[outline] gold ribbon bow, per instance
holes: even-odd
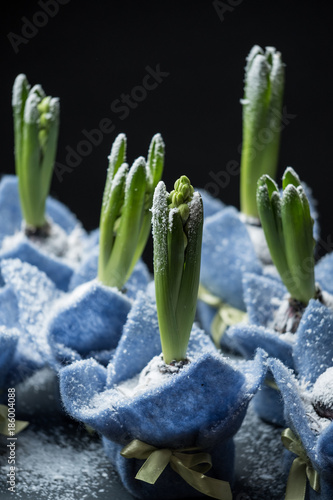
[[[288,429],[283,430],[281,436],[282,442],[286,449],[297,455],[292,464],[289,474],[286,491],[285,500],[305,500],[307,480],[308,480],[311,487],[314,491],[319,491],[320,485],[318,472],[313,468],[312,464],[305,451],[301,441],[292,431],[289,427]]]
[[[12,436],[14,431],[14,434],[18,434],[20,432],[29,425],[29,422],[25,421],[15,420],[15,428],[13,429],[9,429],[8,426],[8,407],[5,405],[0,404],[0,434],[7,436]]]
[[[120,453],[124,457],[146,460],[136,475],[135,478],[153,485],[169,463],[172,469],[177,473],[191,486],[205,495],[221,500],[232,500],[232,493],[228,482],[213,478],[203,475],[212,468],[212,463],[210,454],[205,452],[193,453],[189,454],[185,452],[197,451],[199,448],[189,448],[180,450],[160,449],[136,439],[127,444]]]
[[[244,312],[225,303],[218,297],[210,293],[207,289],[200,285],[199,287],[198,298],[207,304],[217,309],[217,312],[213,319],[211,326],[212,337],[216,346],[220,348],[220,341],[227,327],[240,322],[247,321],[247,313]]]

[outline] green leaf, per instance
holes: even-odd
[[[109,193],[105,188],[103,198],[103,204],[101,212],[100,229],[99,254],[98,277],[104,284],[108,284],[110,278],[107,273],[107,266],[111,256],[113,249],[114,242],[116,234],[115,229],[115,223],[121,215],[121,209],[124,203],[126,179],[129,168],[125,162],[118,170],[111,182],[108,183]]]
[[[286,254],[289,270],[293,281],[297,287],[297,291],[293,291],[293,297],[298,300],[306,304],[315,294],[314,265],[312,230],[312,220],[307,206],[304,200],[304,192],[300,185],[297,189],[293,184],[289,184],[284,190],[281,207],[281,212]]]
[[[35,85],[31,90],[25,75],[19,74],[14,83],[12,101],[14,124],[15,152],[15,165],[19,183],[20,202],[24,219],[27,225],[37,229],[46,225],[45,212],[46,199],[49,193],[57,146],[59,127],[59,102],[57,98],[46,97],[41,85]]]
[[[276,183],[268,176],[262,176],[258,182],[257,197],[257,201],[258,211],[262,227],[271,256],[272,260],[278,271],[283,281],[283,276],[289,276],[289,269],[285,251],[282,223],[280,197]],[[290,283],[289,286],[294,287]]]
[[[185,248],[183,227],[183,223],[178,209],[173,209],[169,211],[169,217],[167,238],[168,244],[168,268],[170,288],[170,294],[173,305],[173,310],[175,311],[179,297],[180,285],[184,269]]]
[[[147,163],[148,172],[149,178],[149,182],[152,192],[155,188],[157,184],[161,179],[163,171],[164,165],[165,146],[162,138],[161,134],[155,134],[152,139],[149,149]]]
[[[281,59],[281,54],[272,47],[266,47],[265,52],[259,46],[254,46],[247,59],[247,65],[245,71],[244,97],[241,102],[243,106],[243,137],[241,161],[241,177],[240,181],[241,199],[241,211],[250,216],[258,216],[256,201],[256,195],[257,181],[262,175],[267,174],[274,178],[276,174],[280,137],[283,92],[284,84],[284,65]]]
[[[121,289],[127,280],[129,271],[136,248],[139,236],[144,213],[145,193],[147,184],[145,158],[139,157],[134,163],[129,172],[126,179],[125,196],[119,226],[111,255],[106,268],[106,272],[109,277],[107,285],[115,286]]]
[[[187,234],[187,245],[185,253],[185,262],[183,274],[180,287],[179,298],[176,310],[176,316],[180,331],[182,332],[184,346],[184,355],[185,357],[188,342],[196,311],[198,292],[200,277],[201,254],[203,222],[203,208],[201,196],[195,192],[193,199],[190,203],[190,214],[185,226],[185,230]]]
[[[175,359],[174,354],[175,343],[177,351],[179,335],[171,294],[169,266],[168,263],[168,230],[169,226],[167,196],[166,186],[161,180],[156,187],[153,200],[152,216],[153,238],[154,264],[155,292],[162,349],[165,363],[168,364]]]
[[[115,286],[121,289],[130,276],[146,245],[151,228],[151,211],[154,183],[162,173],[164,149],[164,145],[160,134],[156,134],[152,139],[149,151],[149,167],[143,157],[139,157],[134,163],[130,169],[123,163],[126,157],[126,148],[127,142],[125,134],[119,134],[113,144],[109,158],[109,165],[103,197],[100,220],[100,248],[98,278],[105,284],[109,286]]]
[[[107,177],[103,197],[101,214],[102,216],[104,210],[108,211],[108,208],[103,208],[108,205],[108,200],[112,187],[111,188],[113,179],[121,165],[126,162],[126,154],[127,140],[125,134],[120,133],[116,138],[112,146],[109,158],[109,165],[107,173]]]
[[[296,187],[296,188],[301,185],[301,183],[298,175],[294,170],[292,167],[287,167],[287,168],[284,173],[282,179],[282,185],[283,191],[290,184]]]
[[[166,191],[164,183],[160,182],[155,190],[153,208],[154,271],[157,310],[159,322],[163,355],[165,362],[169,363],[174,360],[178,361],[186,358],[186,352],[196,310],[200,271],[203,216],[203,210],[201,196],[197,193],[193,193],[193,189],[188,178],[183,175],[175,184],[175,190],[168,195]]]
[[[163,140],[160,134],[155,134],[150,144],[147,163],[147,184],[145,200],[145,207],[143,219],[136,249],[128,275],[130,276],[137,262],[141,256],[146,246],[151,229],[151,212],[154,190],[157,184],[161,180],[164,164],[164,150],[165,148]]]

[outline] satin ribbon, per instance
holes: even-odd
[[[282,442],[286,449],[297,455],[292,464],[289,474],[286,491],[285,500],[304,500],[306,492],[307,479],[312,489],[318,492],[320,488],[319,475],[317,471],[313,468],[312,464],[305,451],[301,441],[292,431],[289,427],[282,432],[281,436]]]
[[[189,453],[198,450],[198,448],[189,448],[180,450],[164,449],[160,449],[136,439],[127,444],[120,452],[122,456],[129,459],[133,458],[145,461],[135,477],[135,478],[153,485],[162,473],[168,464],[178,474],[191,486],[205,495],[221,500],[232,500],[232,493],[228,482],[213,478],[203,475],[212,468],[212,463],[210,454],[205,452]]]
[[[211,324],[211,329],[212,337],[216,346],[220,348],[220,342],[224,333],[229,326],[242,322],[247,321],[247,313],[231,306],[225,303],[218,297],[210,293],[207,289],[200,285],[199,287],[198,298],[210,306],[216,308],[217,312]]]
[[[25,421],[15,420],[15,428],[13,429],[8,429],[8,407],[5,405],[0,404],[0,434],[7,436],[11,436],[14,429],[14,435],[18,434],[20,432],[24,429],[29,425],[29,422]]]

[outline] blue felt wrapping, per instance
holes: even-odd
[[[25,237],[14,247],[7,250],[1,250],[1,246],[5,237],[13,235],[21,230],[22,224],[22,217],[18,192],[18,181],[16,176],[5,176],[1,178],[0,189],[0,260],[17,258],[36,266],[47,274],[61,290],[67,290],[73,273],[74,268],[57,257],[48,255],[40,250],[32,241]],[[79,223],[75,216],[62,203],[50,197],[46,200],[46,216],[56,224],[58,224],[68,235],[77,227]],[[82,228],[83,239],[85,243],[85,250],[87,253],[98,243],[98,237],[94,234],[91,236],[86,234]],[[3,279],[0,273],[0,285],[3,285]]]
[[[201,259],[201,271],[200,280],[202,285],[214,295],[234,307],[244,310],[245,306],[243,299],[242,288],[242,279],[245,272],[260,274],[262,273],[262,267],[256,255],[248,233],[244,223],[240,219],[237,210],[231,207],[229,207],[206,218],[203,231],[203,239]]]
[[[86,357],[93,357],[103,364],[107,364],[110,359],[122,333],[122,329],[132,304],[132,299],[139,290],[147,287],[150,277],[146,266],[140,261],[135,268],[130,279],[126,285],[128,293],[124,294],[115,289],[104,286],[96,280],[86,281],[82,278],[82,284],[77,286],[73,291],[65,293],[58,289],[53,281],[43,272],[36,267],[17,259],[2,261],[2,273],[7,284],[4,288],[0,289],[2,294],[9,297],[0,310],[0,320],[4,313],[7,318],[7,325],[14,326],[19,323],[25,331],[30,343],[34,346],[35,356],[39,356],[44,364],[49,364],[52,368],[57,370],[61,366]],[[9,324],[9,319],[14,315],[16,320]]]
[[[0,392],[10,386],[13,386],[22,381],[44,365],[43,361],[32,341],[28,332],[23,323],[21,325],[18,303],[14,289],[10,285],[10,271],[6,271],[11,262],[3,261],[2,266],[7,283],[4,287],[0,288]],[[13,270],[13,279],[16,274],[16,267]]]
[[[139,260],[124,288],[125,293],[121,293],[117,289],[104,286],[94,278],[97,272],[98,258],[98,252],[94,249],[83,262],[78,271],[74,273],[70,287],[73,291],[69,294],[65,298],[54,311],[48,323],[47,334],[52,353],[52,366],[57,369],[76,360],[92,357],[104,365],[108,363],[121,336],[123,328],[134,299],[139,292],[145,290],[151,279],[147,266]]]
[[[120,338],[123,326],[131,307],[131,301],[123,294],[116,289],[104,286],[96,280],[92,280],[77,287],[73,292],[69,294],[57,305],[48,321],[47,330],[47,338],[51,349],[54,367],[58,368],[62,365],[67,364],[79,359],[96,355],[100,351],[102,355],[101,361],[105,357],[109,359]]]
[[[266,372],[265,355],[260,351],[254,361],[242,362],[242,369],[233,368],[216,350],[208,336],[194,325],[189,344],[188,355],[192,361],[162,386],[148,390],[143,394],[129,399],[120,395],[115,387],[119,383],[138,374],[152,357],[159,354],[161,349],[157,322],[155,305],[146,295],[139,293],[126,322],[121,340],[107,369],[91,359],[76,362],[60,370],[60,384],[62,400],[68,413],[75,418],[89,425],[103,435],[106,452],[117,469],[126,488],[140,498],[170,498],[170,491],[179,484],[179,479],[169,470],[162,482],[157,482],[153,488],[145,484],[137,484],[133,477],[133,472],[139,465],[135,459],[121,459],[117,453],[126,444],[136,438],[155,446],[177,449],[190,446],[196,446],[211,452],[214,458],[218,456],[214,471],[218,477],[232,482],[233,446],[230,440],[240,427],[248,404],[262,382]],[[196,495],[193,489],[183,484],[174,498]],[[170,487],[166,492],[165,483]]]
[[[95,247],[82,261],[78,269],[74,271],[69,284],[69,290],[73,290],[78,286],[88,281],[90,281],[96,278],[98,270],[98,262],[99,248]],[[134,268],[129,279],[126,283],[124,288],[127,298],[134,299],[139,290],[145,290],[151,278],[148,268],[141,258],[139,259]]]
[[[327,352],[325,343],[318,343],[311,352],[305,351],[302,347],[306,342],[315,343],[319,333],[313,333],[320,331],[325,335],[333,331],[332,311],[317,301],[312,299],[306,308],[294,337],[294,344],[286,340],[284,335],[277,334],[270,326],[274,313],[278,309],[281,299],[286,295],[287,291],[283,284],[276,279],[270,277],[246,274],[243,279],[244,291],[244,298],[247,308],[249,324],[240,323],[229,328],[225,334],[225,343],[235,351],[240,353],[247,359],[252,359],[258,347],[263,348],[270,356],[280,359],[287,367],[295,369],[298,374],[302,365],[308,366],[314,377],[316,374],[313,368],[319,358],[324,358]],[[268,387],[261,393],[255,396],[255,407],[259,415],[266,420],[284,425],[284,420],[272,419],[272,415],[283,415],[283,409],[280,404],[281,399],[274,395],[275,389]],[[326,269],[327,274],[333,278],[333,265],[330,270]],[[311,364],[305,357],[311,356]]]
[[[279,360],[274,359],[270,359],[269,364],[284,401],[284,411],[286,424],[301,441],[307,455],[311,461],[313,467],[319,473],[320,479],[320,491],[316,492],[308,486],[306,496],[306,500],[332,500],[333,496],[333,425],[332,421],[320,434],[315,433],[310,426],[306,410],[300,396],[298,385],[298,381],[292,371],[287,369]],[[322,364],[319,360],[313,367],[318,375],[323,372],[332,365],[332,356],[330,363]],[[285,465],[289,471],[292,461],[297,456],[286,450]],[[309,365],[304,368],[305,379],[309,380],[310,376]],[[332,355],[332,341],[328,346]],[[312,385],[310,381],[308,388],[310,389]],[[301,373],[299,378],[303,378]]]

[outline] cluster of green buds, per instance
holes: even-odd
[[[165,185],[162,181],[156,186],[153,203],[153,240],[155,289],[157,309],[163,356],[166,364],[176,361],[185,360],[189,338],[195,315],[199,283],[203,220],[203,208],[200,194],[194,191],[187,176],[182,176],[176,182],[173,190],[169,195]]]
[[[265,52],[257,45],[252,48],[247,58],[247,64],[245,70],[245,78],[244,97],[241,101],[243,108],[243,138],[241,158],[240,200],[241,210],[246,216],[258,217],[256,202],[256,188],[258,179],[264,174],[268,174],[274,179],[276,175],[280,138],[283,93],[284,87],[284,65],[281,58],[281,54],[272,47],[266,47]]]
[[[315,297],[316,293],[314,273],[314,253],[313,220],[310,214],[309,203],[298,176],[290,166],[284,173],[282,182],[283,194],[280,195],[277,184],[267,175],[262,176],[258,181],[257,196],[257,205],[261,223],[273,262],[279,273],[292,298],[304,304],[308,303],[311,298]]]
[[[40,230],[46,227],[45,208],[46,199],[49,193],[56,153],[59,128],[59,100],[45,95],[44,91],[40,85],[36,85],[31,88],[25,75],[20,73],[14,81],[12,102],[14,122],[15,159],[16,173],[18,177],[20,200],[23,218],[26,224],[28,233]]]
[[[154,190],[162,175],[164,163],[164,144],[160,134],[155,135],[150,144],[147,161],[142,157],[137,158],[131,167],[126,162],[126,138],[125,134],[119,134],[115,140],[112,146],[102,204],[100,220],[100,246],[98,270],[98,278],[103,284],[121,289],[129,278],[146,245],[151,230],[151,210]]]

